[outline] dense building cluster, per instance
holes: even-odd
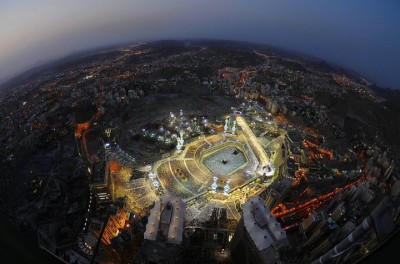
[[[43,68],[10,84],[2,90],[0,131],[2,176],[0,180],[0,212],[24,231],[36,231],[40,247],[69,263],[248,263],[324,263],[331,260],[349,263],[366,256],[388,238],[398,226],[400,183],[398,176],[398,139],[389,118],[397,111],[364,79],[352,76],[323,62],[301,58],[256,45],[217,41],[201,41],[185,42],[166,41],[153,43],[142,43],[89,55]]]

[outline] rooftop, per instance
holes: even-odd
[[[269,210],[269,208],[264,204],[262,199],[258,196],[254,196],[247,201],[243,206],[243,215],[244,225],[246,229],[258,250],[261,251],[273,245],[277,241],[286,239],[286,232],[282,230],[280,223],[276,221],[276,220]]]
[[[145,233],[143,238],[150,240],[158,241],[161,239],[159,229],[165,238],[166,243],[175,244],[180,244],[182,241],[183,227],[186,208],[184,203],[182,199],[173,194],[168,192],[161,196],[161,201],[157,201],[151,211],[148,220]]]

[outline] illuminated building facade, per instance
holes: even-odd
[[[115,214],[110,215],[107,222],[102,238],[102,243],[106,245],[110,245],[111,243],[111,239],[119,235],[122,229],[124,229],[127,222],[129,218],[128,214],[122,209],[118,208]]]
[[[182,240],[184,220],[186,209],[185,204],[182,199],[171,193],[167,193],[161,196],[161,201],[157,201],[154,206],[151,210],[146,227],[146,230],[144,236],[145,239],[154,241],[159,242],[162,244],[181,244]]]
[[[115,184],[113,174],[112,174],[106,161],[101,161],[93,164],[91,166],[88,170],[89,174],[90,180],[89,186],[94,193],[99,197],[98,202],[102,202],[109,199],[114,202],[115,194]]]
[[[287,240],[286,232],[282,229],[280,224],[271,213],[268,208],[264,203],[262,198],[258,196],[252,196],[243,206],[243,215],[237,227],[234,235],[231,241],[231,248],[232,256],[236,263],[241,263],[252,264],[256,263],[265,264],[275,263],[277,254],[278,251],[289,247],[288,238]]]

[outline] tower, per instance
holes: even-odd
[[[233,259],[236,263],[255,264],[269,264],[276,263],[277,259],[277,253],[281,250],[289,247],[289,243],[285,232],[272,214],[259,196],[254,196],[247,201],[243,206],[243,213],[230,244]]]

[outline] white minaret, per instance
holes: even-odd
[[[228,121],[229,121],[227,117],[225,120],[224,133],[227,133],[228,127]]]
[[[181,129],[180,133],[180,137],[177,137],[177,146],[176,146],[178,150],[178,151],[182,151],[181,150],[184,144],[183,133],[184,135],[184,133]]]
[[[229,183],[230,185],[231,179],[227,179],[226,184],[224,187],[224,194],[227,195],[228,195],[228,194],[230,190],[231,189]]]
[[[217,184],[218,178],[219,177],[214,176],[213,179],[213,183],[211,185],[212,192],[213,192],[215,193],[218,186]]]
[[[236,128],[236,120],[233,121],[232,134],[235,134]]]

